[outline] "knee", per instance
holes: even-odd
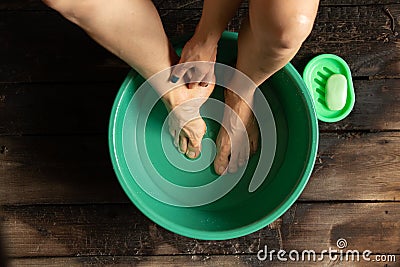
[[[69,20],[79,25],[81,21],[89,17],[91,12],[93,12],[95,3],[97,1],[87,0],[83,0],[79,1],[73,0],[42,0],[42,2],[51,8],[57,11]]]
[[[282,24],[277,27],[274,30],[272,34],[275,44],[278,48],[289,49],[299,49],[302,44],[306,39],[311,32],[313,24],[313,20],[305,16],[300,16],[290,21]]]
[[[261,45],[268,45],[275,48],[284,50],[288,49],[290,50],[299,49],[302,44],[306,39],[311,32],[313,26],[314,20],[314,16],[309,16],[302,14],[298,14],[288,19],[273,20],[275,21],[267,20],[265,21],[255,27],[255,34],[257,38]]]

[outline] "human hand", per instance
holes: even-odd
[[[175,83],[182,78],[186,79],[187,86],[190,89],[194,88],[197,84],[202,87],[207,87],[214,77],[214,64],[210,64],[209,62],[215,62],[217,51],[217,41],[208,39],[202,37],[196,32],[192,38],[187,42],[182,51],[179,65],[175,66],[171,74],[171,82]]]

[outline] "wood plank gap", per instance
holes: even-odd
[[[137,207],[133,203],[129,202],[116,202],[108,203],[94,202],[92,203],[50,203],[28,204],[8,204],[0,205],[0,211],[2,207],[3,208],[29,208],[36,207],[34,208],[47,207],[94,207],[101,206],[105,207],[105,206],[109,207],[116,206],[122,208]],[[299,199],[292,205],[299,204],[317,204],[322,205],[343,204],[384,204],[399,203],[400,199],[398,200],[303,200]]]
[[[372,80],[374,79],[373,76],[356,76],[352,77],[353,80],[357,80],[366,81]]]
[[[320,128],[319,133],[331,133],[340,135],[352,133],[357,134],[362,134],[364,135],[369,134],[388,133],[399,133],[400,131],[400,129],[321,129]],[[318,122],[321,123],[325,123],[323,122]]]
[[[97,137],[105,137],[105,139],[108,135],[107,129],[105,129],[105,131],[98,132],[80,133],[69,133],[65,134],[61,133],[40,133],[29,134],[31,133],[23,134],[25,133],[17,134],[0,134],[0,137],[81,137],[79,136],[86,137],[90,136]],[[111,113],[111,106],[110,108],[110,115]]]
[[[140,255],[134,256],[136,255],[129,256],[121,254],[109,255],[95,255],[91,256],[85,255],[79,255],[71,257],[59,255],[51,256],[16,256],[8,257],[8,260],[19,259],[53,259],[51,258],[60,259],[64,258],[67,259],[75,259],[80,258],[78,259],[95,258],[93,257],[100,258],[107,258],[116,257],[114,258],[122,257],[126,258],[126,257],[149,258],[159,258],[168,256],[170,257],[174,257],[199,256],[220,256],[224,257],[247,256],[256,256],[258,253],[250,253],[246,252],[242,253],[237,253],[228,254],[218,253],[206,253],[184,254],[168,254],[146,255]],[[317,254],[320,255],[329,256],[328,252],[324,253],[316,251]],[[382,253],[376,253],[372,252],[370,256],[382,255]],[[389,253],[391,255],[400,256],[400,254],[394,253]],[[340,255],[340,253],[336,253],[332,252],[331,255]],[[273,255],[277,255],[277,251],[271,254]]]
[[[400,79],[400,77],[398,76],[392,76],[386,75],[388,76],[382,76],[378,75],[376,76],[369,76],[369,80],[386,80],[393,79],[395,80]]]
[[[388,5],[399,5],[399,3],[397,2],[390,2],[388,3],[380,3],[362,4],[324,4],[320,4],[320,7],[384,7]]]
[[[299,204],[328,204],[326,205],[335,204],[371,204],[390,203],[400,203],[400,198],[399,200],[393,199],[395,200],[304,200],[300,199],[296,201]]]
[[[103,81],[95,80],[91,81],[89,80],[77,81],[73,80],[67,81],[69,80],[61,81],[53,81],[50,80],[46,81],[0,81],[0,86],[3,85],[111,85],[122,84],[123,80],[115,81]]]

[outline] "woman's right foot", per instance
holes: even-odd
[[[214,88],[214,84],[210,84],[206,87],[202,87],[196,84],[192,89],[188,89],[186,85],[182,85],[174,89],[163,96],[163,100],[166,107],[170,114],[168,124],[169,122],[169,130],[174,140],[175,145],[181,153],[192,159],[196,158],[200,155],[202,139],[206,131],[206,125],[199,112],[201,105],[208,99]]]

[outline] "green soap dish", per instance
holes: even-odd
[[[303,79],[309,90],[314,101],[316,111],[318,119],[324,122],[336,122],[342,120],[350,113],[354,106],[355,100],[355,95],[351,73],[349,66],[343,59],[336,55],[330,54],[322,54],[312,59],[305,68],[303,74]],[[327,106],[325,100],[325,95],[326,91],[325,88],[328,78],[334,74],[341,74],[345,76],[347,80],[347,97],[345,106],[340,110],[330,110]]]

